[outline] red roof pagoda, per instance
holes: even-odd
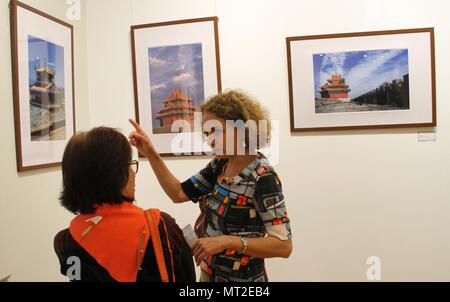
[[[191,123],[194,119],[195,108],[192,104],[192,99],[187,97],[181,90],[174,90],[168,98],[162,101],[163,107],[158,113],[156,117],[160,122],[160,127],[170,127],[174,121],[179,120],[185,120]]]
[[[349,89],[349,85],[346,84],[345,79],[339,74],[337,73],[332,75],[330,79],[328,79],[326,85],[320,86],[320,90],[321,98],[334,100],[338,100],[349,101],[349,93],[352,89]]]

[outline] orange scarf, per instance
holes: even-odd
[[[150,237],[149,230],[144,210],[129,202],[124,202],[121,204],[115,205],[105,204],[97,208],[95,214],[85,214],[76,216],[72,221],[70,227],[70,231],[72,236],[79,245],[84,249],[104,268],[108,271],[112,278],[121,282],[135,282],[137,278],[139,259],[143,258],[146,246]]]

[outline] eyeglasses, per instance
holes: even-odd
[[[139,161],[135,160],[132,160],[129,165],[131,166],[132,171],[136,174],[138,173],[139,167]]]

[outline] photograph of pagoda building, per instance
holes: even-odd
[[[173,123],[178,120],[182,120],[187,121],[190,125],[190,129],[193,130],[194,114],[196,111],[200,111],[200,107],[204,102],[204,83],[203,66],[202,43],[195,44],[168,46],[149,48],[149,57],[150,89],[152,120],[152,130],[153,134],[166,134],[180,131],[180,129],[172,129]],[[188,131],[186,128],[181,130]]]
[[[30,127],[31,141],[42,141],[65,140],[66,136],[65,102],[64,83],[64,48],[50,42],[32,36],[28,36],[28,42],[29,64],[29,85]]]
[[[313,54],[314,76],[315,106],[315,113],[330,113],[398,110],[409,110],[410,106],[409,93],[409,82],[408,49],[385,49],[383,50],[357,51],[319,54]]]
[[[192,99],[187,97],[182,90],[173,90],[169,97],[161,102],[163,106],[158,112],[156,117],[159,121],[159,127],[153,129],[153,133],[156,134],[171,133],[171,127],[174,121],[179,120],[183,120],[187,121],[191,125],[191,129],[193,129],[194,117],[194,112],[200,110],[199,108],[192,105]]]
[[[337,74],[332,74],[330,79],[328,79],[326,84],[320,87],[320,94],[322,99],[324,99],[345,102],[350,102],[349,94],[350,90],[348,85],[346,84],[345,80],[340,74],[336,73]]]

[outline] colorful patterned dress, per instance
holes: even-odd
[[[182,184],[183,191],[194,203],[206,196],[205,212],[207,221],[205,237],[211,237],[225,235],[241,236],[251,238],[264,237],[268,235],[276,237],[282,240],[291,240],[290,226],[280,180],[264,154],[258,153],[258,157],[243,170],[238,176],[227,178],[222,175],[227,160],[214,159],[203,169]],[[263,282],[268,281],[263,259],[240,254],[239,251],[227,250],[222,253],[205,258],[201,265],[201,276],[200,281],[220,282],[225,281]]]

